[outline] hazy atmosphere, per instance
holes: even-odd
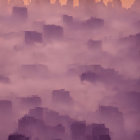
[[[53,0],[0,0],[0,124],[0,140],[140,140],[140,48],[140,1],[138,0]]]

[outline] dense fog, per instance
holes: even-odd
[[[68,1],[67,5],[61,6],[58,1],[54,4],[50,4],[48,0],[32,1],[31,5],[26,6],[19,2],[18,4],[14,1],[7,5],[7,2],[0,0],[0,92],[0,139],[3,140],[125,140],[140,140],[140,62],[140,19],[139,2],[135,1],[131,8],[127,9],[123,8],[118,0],[114,5],[109,4],[107,7],[102,3],[93,4],[90,0],[85,3],[80,3],[79,7],[73,7],[71,1]]]

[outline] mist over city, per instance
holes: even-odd
[[[140,0],[50,0],[0,0],[0,125],[0,140],[140,140],[140,15]]]

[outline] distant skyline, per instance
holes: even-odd
[[[132,7],[132,5],[137,1],[135,0],[90,0],[94,2],[92,3],[98,3],[102,2],[105,6],[108,6],[108,4],[112,4],[112,6],[114,6],[116,1],[120,1],[123,8],[124,8],[128,9]],[[23,1],[24,5],[28,6],[29,5],[32,3],[32,0],[8,0],[9,5],[12,1],[18,1],[16,2]],[[58,2],[62,5],[66,5],[68,1],[68,0],[50,0],[51,5],[52,4],[55,4],[57,2],[55,1],[60,1]],[[86,1],[84,0],[73,0],[73,5],[74,7],[78,7],[80,5],[80,1]]]

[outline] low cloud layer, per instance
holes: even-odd
[[[67,115],[75,120],[84,120],[88,123],[104,123],[111,131],[110,135],[113,140],[120,140],[126,138],[130,138],[130,140],[134,140],[135,134],[139,135],[140,127],[140,113],[139,109],[140,105],[140,90],[139,86],[140,82],[140,66],[139,62],[140,56],[140,31],[139,27],[140,25],[139,10],[135,4],[131,9],[127,10],[120,7],[106,7],[101,4],[94,5],[90,7],[85,7],[73,8],[68,5],[61,7],[58,5],[47,5],[34,3],[26,8],[15,9],[10,5],[1,9],[0,18],[0,108],[10,108],[5,106],[7,103],[3,106],[2,100],[8,100],[12,102],[12,116],[9,120],[9,116],[3,117],[3,111],[0,111],[1,117],[1,123],[6,122],[7,123],[1,130],[0,136],[5,140],[7,139],[9,134],[17,131],[21,132],[19,127],[17,127],[19,123],[18,120],[25,115],[30,114],[31,109],[40,106],[58,112],[62,115]],[[102,106],[106,106],[110,110],[114,110],[115,114],[120,120],[114,119],[111,125],[110,120],[115,117],[111,114],[104,117],[99,113],[101,109],[106,110],[106,108],[99,108]],[[54,100],[52,99],[53,93],[56,94],[63,93],[58,99]],[[39,140],[44,140],[44,138],[40,138]],[[120,122],[119,126],[116,122]]]

